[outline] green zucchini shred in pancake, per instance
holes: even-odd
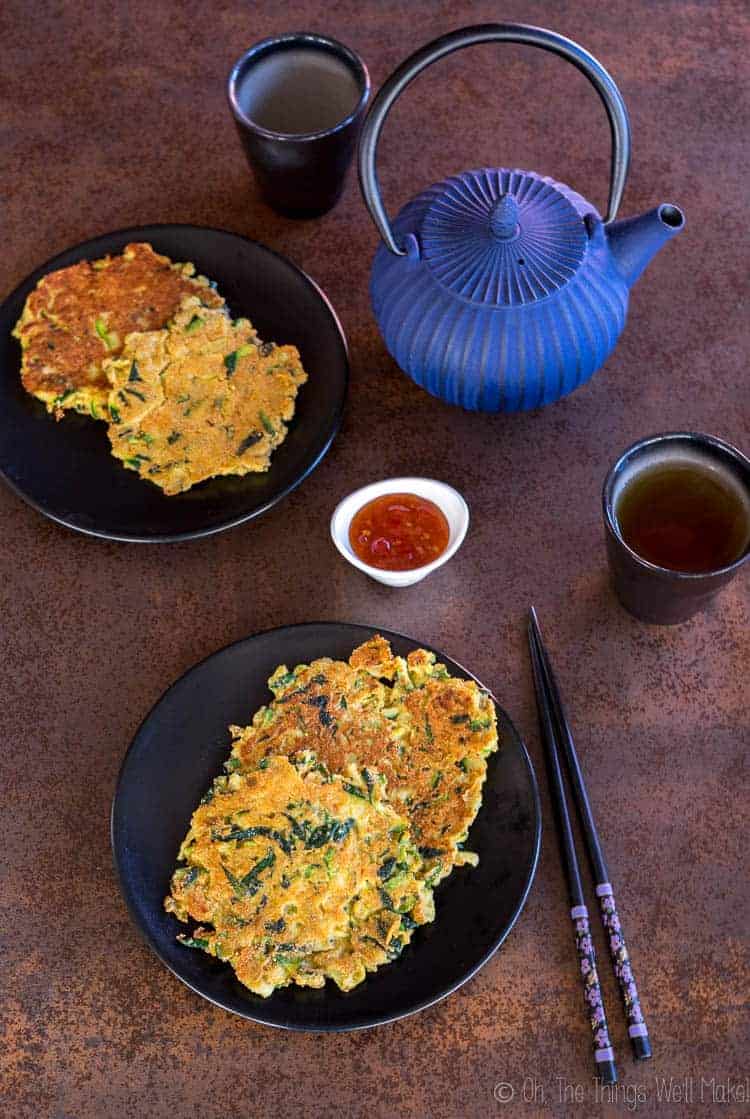
[[[188,297],[164,330],[129,334],[121,356],[105,363],[111,390],[109,398],[109,434],[113,456],[172,496],[216,475],[240,475],[268,470],[273,451],[284,441],[299,386],[308,379],[296,348],[261,341],[247,319],[231,320],[223,311],[204,307],[197,297]]]
[[[487,756],[498,747],[496,712],[491,698],[472,681],[454,678],[426,650],[415,650],[405,658],[393,656],[389,643],[378,635],[354,651],[347,663],[326,658],[289,670],[282,664],[268,680],[275,700],[255,714],[251,726],[230,728],[235,738],[231,757],[239,772],[255,769],[263,757],[311,749],[332,773],[344,773],[354,764],[366,775],[371,768],[385,776],[390,802],[408,817],[411,833],[424,859],[423,875],[432,886],[458,865],[476,862],[476,856],[462,847],[481,804]]]
[[[396,958],[411,938],[413,928],[434,918],[431,888],[417,877],[423,862],[409,836],[407,823],[385,799],[383,777],[371,772],[365,777],[352,766],[345,776],[331,774],[310,751],[290,760],[284,757],[264,757],[253,771],[232,773],[216,779],[194,815],[178,856],[183,864],[175,871],[164,907],[182,921],[197,920],[200,926],[180,940],[188,947],[199,948],[231,964],[241,982],[262,997],[289,983],[320,988],[330,976],[343,991],[351,989],[378,967]]]
[[[26,390],[44,402],[59,420],[68,409],[106,420],[109,388],[104,370],[105,359],[120,355],[127,334],[136,331],[149,331],[162,328],[177,311],[183,298],[192,294],[206,307],[221,307],[225,302],[205,277],[196,275],[193,263],[179,264],[154,251],[149,243],[131,243],[120,254],[91,261],[85,260],[45,275],[27,299],[21,316],[12,333],[22,345],[21,379]]]

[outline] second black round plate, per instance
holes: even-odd
[[[71,248],[38,268],[0,306],[0,472],[22,498],[51,518],[83,533],[119,540],[145,542],[186,539],[211,534],[255,517],[284,497],[314,469],[329,447],[340,425],[348,381],[348,361],[345,338],[332,307],[316,284],[288,260],[260,244],[230,232],[186,225],[151,225],[111,233]],[[211,479],[182,494],[169,496],[125,467],[110,454],[106,425],[71,412],[57,424],[42,404],[24,391],[20,378],[20,345],[11,335],[28,295],[43,275],[80,261],[118,253],[132,241],[145,241],[173,260],[194,262],[198,272],[215,281],[233,317],[249,317],[262,339],[298,346],[309,380],[299,391],[295,414],[284,442],[274,453],[267,473]]]
[[[395,653],[405,655],[421,643],[401,635],[354,624],[314,623],[269,630],[228,646],[191,669],[164,694],[139,729],[122,766],[112,809],[112,844],[122,890],[134,920],[157,955],[187,986],[212,1002],[249,1019],[272,1026],[311,1031],[352,1030],[392,1021],[427,1007],[454,991],[487,961],[507,936],[525,902],[537,864],[541,828],[538,789],[529,756],[510,718],[498,706],[499,752],[490,758],[482,806],[470,832],[467,846],[481,856],[478,868],[459,867],[435,890],[436,921],[419,928],[399,959],[375,972],[351,992],[343,993],[329,980],[324,989],[283,988],[264,1000],[239,984],[230,966],[180,944],[174,937],[185,927],[162,909],[177,853],[197,803],[222,767],[230,748],[227,724],[246,724],[253,712],[271,698],[265,681],[277,665],[305,663],[322,656],[346,660],[353,649],[377,631],[390,640]],[[438,651],[438,657],[455,676],[470,678],[470,673]]]

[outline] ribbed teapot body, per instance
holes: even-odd
[[[495,412],[534,409],[559,399],[587,381],[609,356],[624,326],[629,290],[612,257],[598,213],[592,205],[565,185],[529,172],[501,169],[468,172],[434,185],[404,207],[393,225],[399,244],[409,249],[406,256],[396,256],[381,244],[373,263],[370,298],[386,346],[397,363],[416,383],[447,402],[469,409]]]

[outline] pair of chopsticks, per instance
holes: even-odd
[[[651,1057],[652,1051],[611,883],[572,736],[548,655],[544,646],[534,606],[530,610],[528,634],[541,733],[547,758],[549,778],[568,886],[586,1008],[591,1026],[595,1066],[602,1083],[617,1083],[617,1072],[597,970],[596,959],[566,796],[566,785],[561,760],[564,755],[595,881],[595,889],[613,968],[619,985],[634,1057],[640,1061]]]

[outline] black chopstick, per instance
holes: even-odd
[[[653,1056],[647,1028],[642,1012],[635,980],[620,919],[618,914],[613,890],[569,724],[567,720],[559,690],[542,637],[535,610],[531,606],[529,626],[530,639],[536,650],[541,670],[542,683],[548,696],[557,737],[565,754],[579,817],[585,836],[590,863],[595,880],[595,888],[614,972],[617,979],[626,1016],[629,1036],[634,1056],[639,1061]]]
[[[557,748],[553,715],[544,688],[542,664],[530,623],[529,642],[541,733],[545,748],[549,777],[567,880],[571,907],[570,914],[574,924],[576,947],[580,965],[586,1009],[591,1027],[595,1068],[603,1083],[612,1084],[617,1083],[617,1073],[598,976],[595,951],[591,934],[565,792],[560,757]]]

